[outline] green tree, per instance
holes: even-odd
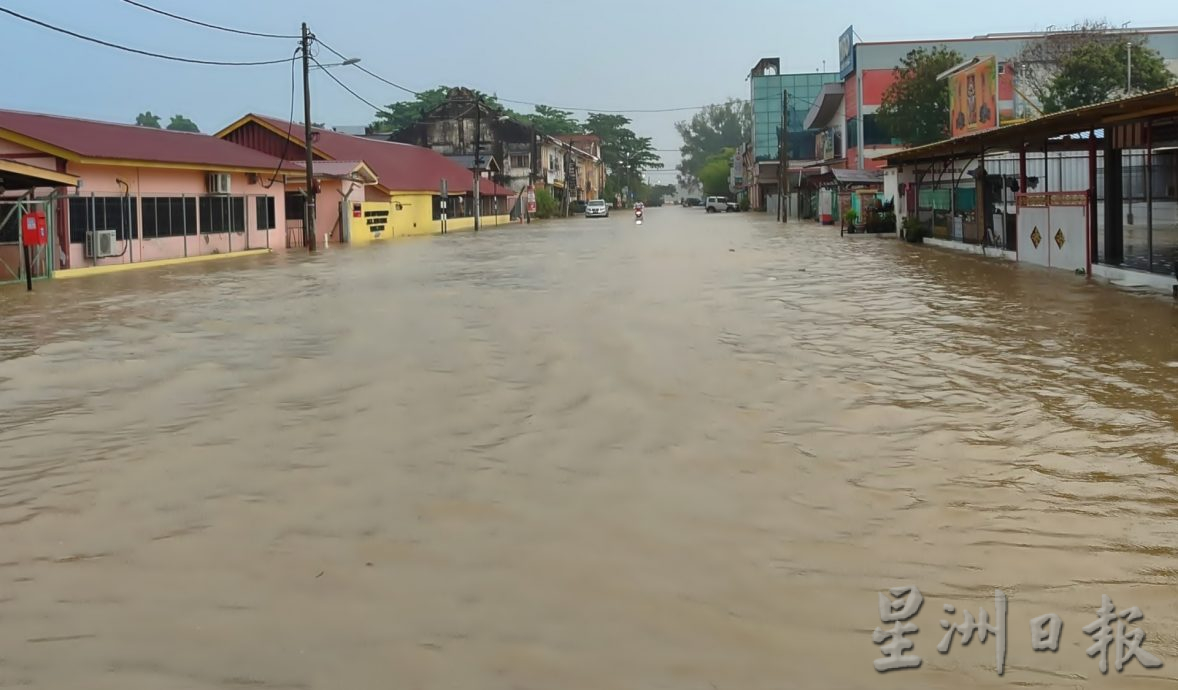
[[[946,82],[937,79],[938,75],[961,63],[964,59],[957,51],[938,46],[931,49],[920,48],[910,51],[894,71],[894,81],[886,90],[876,115],[878,123],[894,137],[910,145],[922,145],[948,137],[950,118],[949,109],[949,89]]]
[[[375,132],[393,132],[398,131],[422,119],[425,113],[443,104],[450,89],[446,86],[440,86],[421,92],[414,100],[394,103],[387,106],[385,110],[381,111],[376,114],[377,119],[371,123],[370,128]]]
[[[735,148],[750,139],[752,127],[751,102],[732,99],[723,104],[709,105],[698,112],[688,121],[677,122],[674,126],[684,141],[681,148],[682,160],[678,167],[680,182],[687,185],[697,182],[699,173],[713,155],[727,148]]]
[[[601,137],[602,158],[607,170],[606,194],[610,196],[621,191],[623,187],[628,187],[637,195],[642,184],[642,172],[649,169],[661,169],[663,165],[657,154],[649,137],[640,137],[629,127],[631,120],[623,115],[591,113],[586,120],[586,130]]]
[[[1134,91],[1165,87],[1166,75],[1158,70],[1162,64],[1156,52],[1145,45],[1145,37],[1140,33],[1113,25],[1106,20],[1088,19],[1059,30],[1050,30],[1041,38],[1029,41],[1014,59],[1020,89],[1027,99],[1038,106],[1062,107],[1063,102],[1101,102],[1124,93],[1128,44],[1133,44]],[[1107,89],[1093,89],[1076,83],[1082,73],[1093,73],[1092,65],[1085,62],[1104,65],[1094,75]],[[1119,74],[1113,75],[1111,62],[1120,61]],[[1137,78],[1140,60],[1142,68],[1140,85]],[[1030,113],[1019,113],[1020,118]],[[1062,76],[1061,83],[1055,81]]]
[[[703,189],[703,193],[707,196],[726,196],[729,192],[729,183],[731,164],[734,149],[729,148],[712,155],[701,168],[698,176]]]
[[[654,207],[662,206],[664,203],[664,198],[668,196],[675,196],[677,189],[674,184],[656,184],[646,188],[643,198],[646,205]]]
[[[199,129],[195,122],[182,115],[174,115],[171,120],[166,129],[176,131],[199,133]]]
[[[423,120],[424,116],[429,112],[445,103],[451,90],[449,86],[439,86],[435,88],[420,92],[414,100],[394,103],[389,105],[383,110],[376,113],[376,119],[368,126],[373,133],[395,132]],[[481,96],[484,103],[492,109],[522,120],[518,115],[503,107],[496,97],[472,90],[476,96]]]
[[[139,114],[136,118],[135,123],[137,126],[161,129],[161,120],[159,116],[154,114],[150,111],[147,111]]]
[[[584,132],[584,125],[575,119],[572,112],[560,110],[544,105],[536,105],[534,113],[525,117],[535,128],[537,134],[554,136],[558,135],[579,134]]]
[[[1049,113],[1101,103],[1123,95],[1130,95],[1164,88],[1173,84],[1174,78],[1165,65],[1164,59],[1158,51],[1138,42],[1124,43],[1094,40],[1075,47],[1060,63],[1044,94],[1043,110]],[[1127,85],[1130,49],[1132,53],[1132,83]]]

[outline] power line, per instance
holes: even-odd
[[[53,31],[67,35],[82,40],[127,52],[177,62],[206,65],[225,66],[260,66],[286,63],[294,59],[290,58],[277,60],[257,61],[228,61],[208,60],[180,57],[156,53],[125,46],[82,34],[47,23],[18,13],[5,7],[0,7],[0,12]]]
[[[248,31],[221,26],[197,20],[175,14],[132,0],[122,0],[126,3],[157,14],[181,21],[204,27],[231,33],[249,36],[280,39],[301,39],[299,35],[287,35]]]
[[[317,66],[342,88],[354,97],[372,108],[378,113],[386,112],[384,108],[375,104],[361,96],[349,87],[316,60],[313,57],[312,60]]]
[[[421,93],[387,79],[369,70],[361,65],[353,62],[350,66],[354,66],[359,70],[380,81],[386,84],[415,96],[420,96]],[[350,59],[321,40],[316,37],[316,41],[330,52],[334,54],[342,60],[346,61]]]
[[[621,110],[556,106],[528,101],[512,99],[495,96],[495,100],[504,103],[529,106],[534,108],[542,105],[558,110],[604,114],[643,114],[680,112],[704,109],[713,105],[724,105],[715,103],[697,106],[651,109],[629,109]],[[416,91],[387,79],[358,64],[353,64],[352,66],[374,78],[384,83],[415,96],[420,96],[421,92]],[[316,37],[316,41],[342,60],[350,59],[321,40]],[[747,99],[732,99],[738,102],[747,102]]]
[[[288,125],[286,137],[284,141],[283,150],[277,166],[268,183],[263,183],[263,187],[268,189],[272,187],[283,166],[286,162],[286,158],[291,141],[294,123],[294,118],[296,94],[296,60],[292,56],[291,65],[291,80],[290,113],[288,119]],[[296,48],[294,55],[298,55],[300,48]]]

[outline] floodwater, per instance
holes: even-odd
[[[125,274],[0,291],[0,687],[138,689],[178,688],[671,689],[1030,687],[1162,687],[1178,683],[1178,318],[1171,298],[1129,293],[1067,275],[809,226],[783,227],[761,216],[653,208],[641,229],[625,217],[509,227],[302,257],[269,257]],[[1143,612],[1144,648],[1166,665],[1101,674],[1081,628],[1096,619],[1102,593]],[[879,591],[914,584],[926,598],[910,636],[920,669],[876,673]],[[1005,676],[997,676],[994,636],[938,654],[942,620],[995,609],[995,587],[1009,596]],[[1032,652],[1029,619],[1054,611],[1064,622],[1058,654]]]

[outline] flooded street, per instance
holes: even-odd
[[[693,689],[1029,687],[1164,687],[1178,680],[1178,314],[1171,298],[1131,294],[1070,276],[808,225],[785,228],[762,216],[664,208],[636,228],[626,214],[402,241],[309,257],[263,257],[38,285],[32,296],[10,285],[0,297],[0,687],[139,689],[158,688]],[[1143,612],[1144,647],[1166,665],[1100,674],[1082,627],[1096,619],[1102,594]],[[877,674],[878,591],[915,584],[926,597],[912,640],[921,668]],[[938,654],[942,619],[994,610],[995,587],[1010,597],[1005,676],[996,674],[994,637]],[[1049,612],[1065,621],[1058,654],[1032,652],[1028,621]]]

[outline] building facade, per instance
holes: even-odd
[[[25,212],[38,211],[47,215],[48,243],[35,248],[34,278],[93,269],[107,270],[160,261],[191,259],[259,250],[284,251],[288,245],[284,230],[286,222],[285,185],[277,157],[232,144],[210,136],[36,113],[0,110],[0,221],[0,283],[22,276],[19,219]]]
[[[798,171],[815,160],[814,147],[818,131],[805,126],[806,116],[825,85],[838,79],[837,73],[824,72],[780,74],[780,58],[764,58],[756,64],[749,75],[753,120],[752,140],[753,168],[744,175],[749,178],[750,202],[753,209],[767,210],[776,204],[779,182],[778,160],[782,152],[787,156],[790,170]],[[787,133],[783,148],[779,148],[779,133],[782,129]]]
[[[572,135],[557,135],[554,139],[566,145],[573,165],[573,175],[568,176],[572,183],[572,199],[579,201],[587,201],[602,198],[606,180],[605,166],[601,154],[601,138],[594,134],[574,134]]]
[[[1029,67],[1015,64],[1015,60],[1029,43],[1045,40],[1049,32],[987,34],[968,38],[915,41],[857,42],[852,26],[839,39],[840,70],[837,76],[843,87],[842,94],[823,93],[824,100],[842,100],[846,147],[845,168],[872,169],[883,167],[883,157],[904,148],[877,124],[876,115],[887,89],[895,81],[895,69],[912,50],[941,47],[958,51],[965,59],[994,56],[998,63],[998,95],[1000,119],[1014,121],[1037,115],[1039,105],[1029,95],[1027,89],[1017,88],[1016,74]],[[1178,73],[1178,27],[1132,29],[1142,35],[1149,46],[1159,51],[1172,72]]]
[[[478,178],[479,193],[476,201],[474,172],[437,150],[403,143],[349,135],[318,127],[312,130],[312,154],[317,166],[338,176],[323,180],[317,171],[314,192],[317,196],[316,233],[338,242],[361,244],[403,236],[423,235],[474,228],[476,202],[482,222],[488,225],[510,222],[507,215],[513,192],[484,177]],[[247,148],[299,160],[306,152],[303,128],[282,120],[249,113],[215,135]],[[292,217],[302,206],[296,202],[305,192],[305,181],[296,177],[288,182],[288,223],[302,223],[302,216]],[[352,166],[363,163],[371,178],[342,175]],[[444,208],[441,190],[444,183],[447,189]]]

